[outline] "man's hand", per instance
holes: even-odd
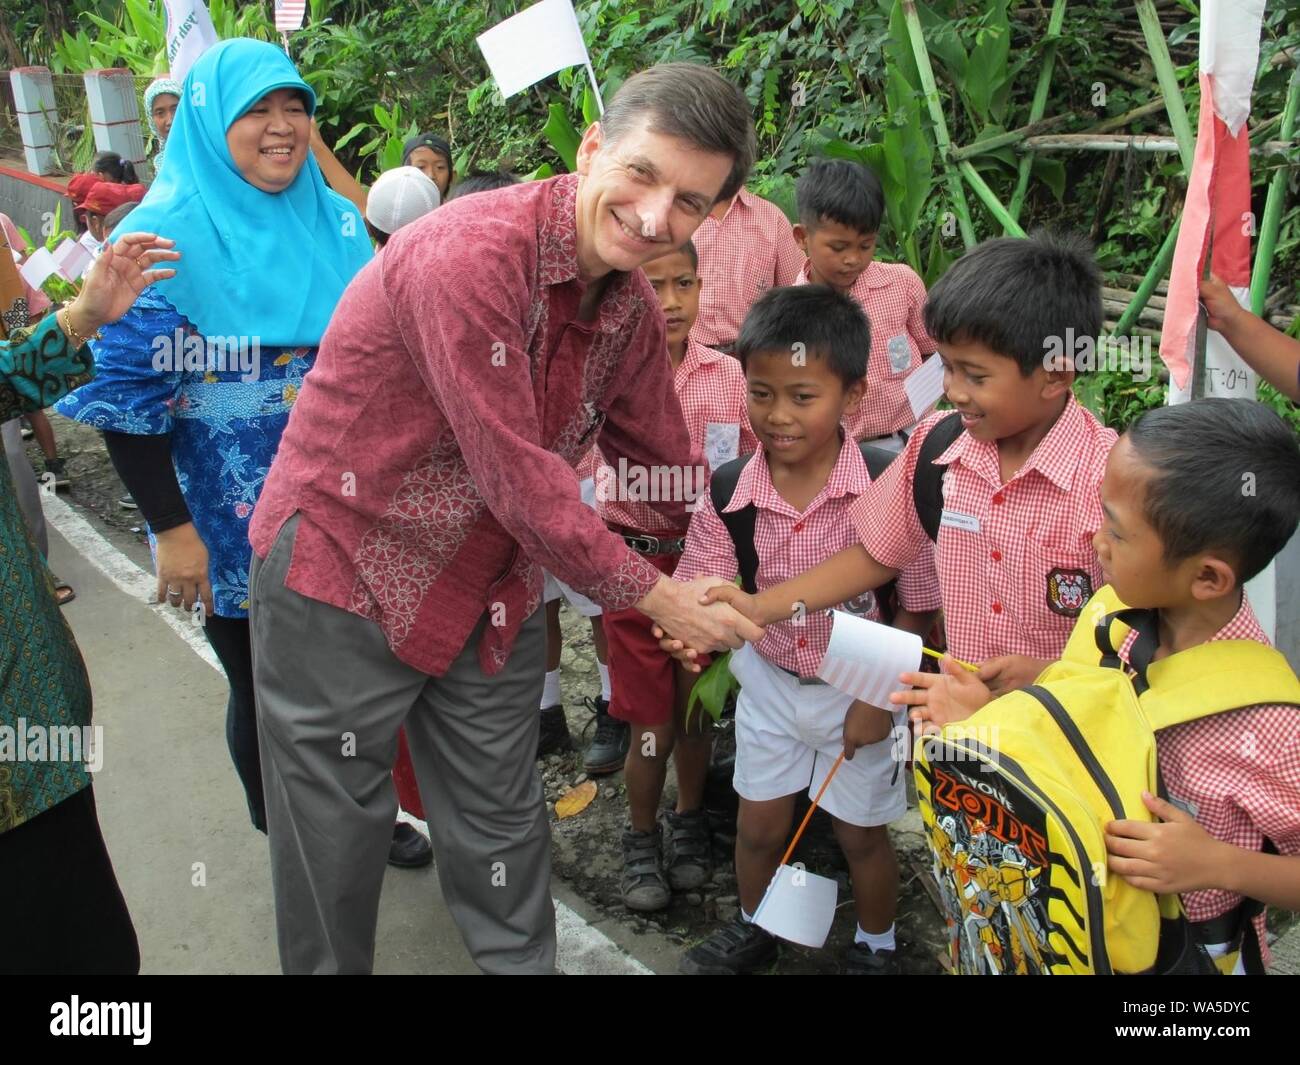
[[[704,577],[682,583],[664,576],[636,606],[656,623],[655,634],[661,641],[661,646],[695,673],[700,670],[694,659],[700,653],[739,648],[747,641],[753,642],[763,638],[763,629],[726,603],[703,604],[700,599],[708,589],[723,582],[718,577]]]
[[[1164,800],[1144,791],[1143,802],[1162,821],[1158,823],[1128,820],[1107,823],[1105,841],[1109,856],[1108,867],[1135,888],[1165,894],[1170,894],[1225,886],[1224,867],[1236,849],[1212,837],[1188,814]]]
[[[1037,677],[1051,662],[1020,655],[1009,655],[991,659],[981,664],[977,676],[995,696],[1033,684]]]
[[[857,749],[863,746],[880,742],[889,736],[893,725],[893,716],[886,711],[859,700],[854,700],[847,711],[843,731],[844,758],[851,761]]]
[[[919,727],[922,734],[936,733],[945,725],[968,718],[989,702],[994,696],[976,674],[964,668],[946,654],[941,660],[941,673],[910,672],[899,675],[901,682],[913,689],[894,692],[888,697],[893,705],[913,707],[909,716]]]

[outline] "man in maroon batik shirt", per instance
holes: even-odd
[[[403,722],[426,807],[444,896],[477,965],[489,972],[553,972],[555,949],[547,816],[534,760],[544,662],[542,567],[610,610],[635,606],[691,645],[738,645],[762,632],[729,608],[704,608],[698,595],[711,581],[677,586],[582,504],[574,467],[596,440],[613,466],[655,475],[691,464],[689,439],[673,388],[662,314],[639,265],[686,241],[715,203],[740,189],[754,157],[752,121],[744,95],[707,67],[666,63],[631,78],[579,146],[577,173],[455,201],[400,231],[345,291],[298,398],[252,521],[251,619],[280,957],[286,972],[367,972],[372,966],[377,907],[396,803],[388,780]],[[689,518],[680,493],[654,504],[681,536]]]

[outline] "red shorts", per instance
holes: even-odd
[[[612,694],[609,711],[612,717],[638,725],[661,726],[672,722],[675,702],[675,677],[679,668],[675,660],[662,650],[652,632],[653,621],[638,609],[630,608],[618,611],[606,611],[603,616],[603,626],[607,642]],[[680,560],[680,555],[657,555],[642,557],[670,577]],[[707,656],[699,656],[702,669],[708,665]]]

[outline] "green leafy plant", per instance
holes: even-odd
[[[730,669],[731,651],[714,658],[710,664],[699,676],[688,698],[686,713],[688,724],[698,705],[716,722],[720,720],[728,705],[734,698],[740,687]]]

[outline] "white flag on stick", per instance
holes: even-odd
[[[306,5],[306,0],[275,0],[275,25],[277,30],[283,33],[299,30],[302,26]]]
[[[167,19],[166,39],[169,68],[173,79],[183,81],[189,69],[202,53],[217,42],[218,38],[203,0],[163,0]]]
[[[570,66],[586,66],[596,87],[588,54],[571,0],[541,0],[478,36],[477,42],[503,96],[507,98],[526,89],[546,77]]]

